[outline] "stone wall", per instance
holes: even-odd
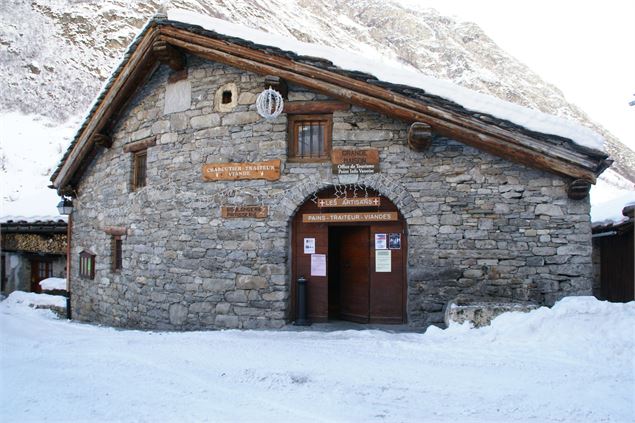
[[[444,305],[456,298],[551,304],[562,296],[591,293],[591,237],[588,200],[574,201],[567,198],[564,179],[511,163],[445,138],[437,138],[425,153],[414,152],[406,146],[407,124],[357,107],[333,113],[333,146],[373,147],[380,149],[381,173],[362,177],[332,175],[330,163],[288,163],[286,153],[286,115],[267,123],[255,111],[254,100],[263,87],[264,77],[188,56],[188,77],[177,90],[191,100],[165,103],[168,70],[163,66],[136,97],[115,130],[113,147],[102,152],[85,174],[78,190],[72,244],[72,291],[74,318],[118,326],[163,329],[255,328],[281,327],[287,320],[290,273],[290,221],[296,209],[314,192],[330,184],[362,183],[379,191],[397,205],[408,223],[408,324],[420,326],[442,322]],[[204,163],[261,161],[281,158],[283,174],[279,181],[203,182],[201,168]],[[131,154],[122,152],[124,144],[156,136],[156,145],[148,149],[148,186],[136,191],[130,191]],[[268,219],[221,219],[220,205],[269,205]],[[113,274],[110,269],[110,236],[103,229],[114,226],[127,228],[123,241],[123,270]],[[84,249],[96,254],[96,278],[89,281],[78,276],[78,254]],[[235,107],[218,106],[218,88],[230,86],[236,95]],[[326,98],[292,85],[288,100],[309,100]]]

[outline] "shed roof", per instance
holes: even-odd
[[[578,180],[594,183],[597,176],[610,165],[607,154],[601,150],[602,138],[583,126],[471,91],[445,81],[440,81],[398,65],[392,67],[365,59],[340,50],[298,42],[189,12],[171,11],[169,17],[158,15],[150,19],[128,48],[121,61],[95,100],[71,144],[51,178],[54,187],[61,193],[71,193],[89,162],[99,152],[100,136],[108,134],[135,90],[143,85],[160,64],[160,57],[153,47],[159,43],[170,48],[265,75],[273,75],[350,103],[359,105],[405,121],[427,123],[435,132],[501,157]]]

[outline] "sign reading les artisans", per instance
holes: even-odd
[[[364,174],[379,173],[379,153],[378,149],[368,148],[366,149],[333,149],[331,154],[332,164],[333,162],[332,169],[334,174]]]
[[[317,201],[317,206],[320,208],[349,207],[379,207],[381,204],[381,197],[355,197],[349,198],[343,197],[345,198],[319,198]]]
[[[244,180],[255,179],[264,179],[270,181],[274,181],[280,179],[280,165],[281,161],[278,159],[268,161],[249,163],[212,163],[203,165],[202,170],[204,180],[209,181]]]

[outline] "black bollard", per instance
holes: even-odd
[[[297,281],[297,316],[296,320],[294,324],[297,326],[308,326],[311,324],[307,319],[306,294],[306,286],[307,280],[302,275]]]
[[[71,293],[69,292],[67,293],[66,302],[66,316],[68,320],[71,320],[72,316],[71,311]]]

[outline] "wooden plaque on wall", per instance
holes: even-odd
[[[332,170],[334,174],[360,174],[379,173],[379,151],[373,148],[355,149],[343,149],[333,149],[331,154],[332,164]]]
[[[381,197],[352,197],[348,198],[344,197],[345,198],[318,198],[317,203],[318,208],[328,208],[351,207],[379,207],[381,204]]]
[[[268,206],[222,206],[221,209],[221,216],[224,218],[264,218],[268,216]]]
[[[361,222],[373,222],[394,221],[398,220],[398,212],[358,212],[356,213],[320,213],[314,214],[310,213],[302,215],[302,223],[338,223]]]
[[[274,181],[280,179],[280,168],[281,162],[278,158],[270,161],[247,163],[214,163],[204,164],[202,168],[203,180],[210,181],[246,180],[251,179],[264,179],[270,181]]]

